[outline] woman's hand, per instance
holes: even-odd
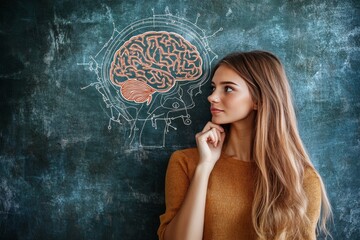
[[[208,165],[212,171],[212,169],[220,156],[225,137],[225,132],[223,128],[219,125],[215,124],[211,122],[208,122],[200,133],[196,134],[196,140],[199,153],[200,160],[199,161],[199,165],[204,164]]]

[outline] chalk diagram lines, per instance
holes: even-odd
[[[206,36],[205,31],[196,25],[200,14],[198,14],[194,23],[178,16],[172,15],[167,7],[164,14],[155,14],[153,9],[152,17],[139,20],[132,23],[120,31],[114,26],[112,35],[109,39],[95,56],[90,56],[90,61],[86,63],[78,63],[78,65],[87,65],[88,69],[96,74],[97,81],[82,88],[94,87],[101,95],[106,107],[106,111],[109,117],[108,129],[111,130],[113,124],[119,124],[128,128],[128,146],[135,149],[139,147],[154,148],[164,147],[166,143],[166,135],[172,130],[178,130],[174,123],[179,121],[185,125],[190,125],[192,121],[188,110],[195,107],[194,97],[202,92],[201,87],[210,79],[211,63],[218,57],[209,46],[208,38],[215,36],[222,28],[211,35]]]

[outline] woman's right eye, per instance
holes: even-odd
[[[224,92],[232,92],[233,90],[233,88],[228,86],[225,86],[224,90],[226,91]]]

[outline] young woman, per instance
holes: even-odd
[[[165,197],[166,201],[166,213],[159,217],[161,223],[158,230],[159,240],[189,240],[211,239],[215,240],[288,239],[316,239],[317,226],[327,234],[326,222],[331,214],[330,205],[321,178],[312,164],[305,150],[299,135],[288,82],[283,67],[278,58],[269,52],[259,51],[232,53],[222,59],[215,68],[212,80],[212,93],[208,98],[211,105],[212,120],[206,124],[202,131],[196,135],[197,148],[183,150],[174,152],[169,162],[166,177]]]

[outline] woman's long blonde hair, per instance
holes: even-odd
[[[318,230],[328,235],[329,233],[325,225],[331,214],[331,209],[323,183],[311,162],[302,142],[298,132],[295,112],[293,106],[290,87],[283,67],[279,59],[271,53],[263,51],[253,51],[251,52],[240,52],[231,54],[222,59],[215,68],[223,64],[229,66],[241,76],[247,83],[254,101],[257,105],[257,109],[252,156],[257,165],[256,186],[252,211],[252,216],[254,227],[260,239],[306,239],[300,226],[309,226],[309,220],[306,215],[308,201],[303,186],[305,168],[312,168],[318,176],[320,181],[322,194],[321,215],[318,225]]]

